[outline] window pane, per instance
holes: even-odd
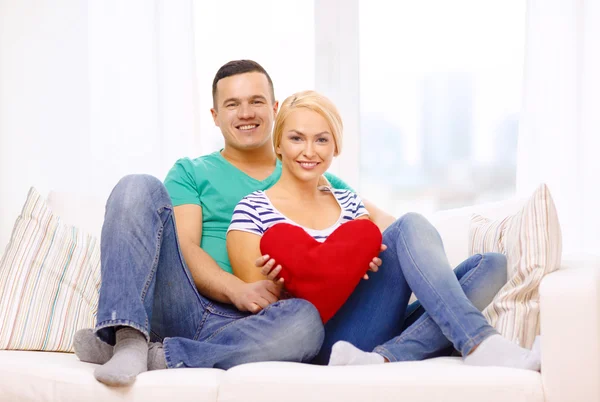
[[[292,93],[314,87],[314,2],[302,0],[258,0],[249,2],[245,0],[231,0],[227,1],[195,2],[194,20],[197,73],[200,102],[200,122],[201,146],[203,153],[211,152],[223,146],[222,136],[218,128],[214,126],[209,110],[212,106],[212,80],[218,68],[230,60],[241,59],[251,59],[256,61],[268,71],[274,83],[276,98],[281,102]]]
[[[360,88],[361,94],[360,191],[385,209],[397,216],[409,211],[428,212],[506,198],[515,192],[517,139],[524,55],[526,2],[519,0],[480,1],[476,0],[436,0],[406,1],[366,0],[360,2]]]

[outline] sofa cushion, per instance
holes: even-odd
[[[108,196],[102,196],[60,191],[51,191],[48,195],[47,203],[54,213],[61,217],[64,223],[74,226],[100,239],[101,231],[104,218],[105,206]]]
[[[530,371],[497,367],[476,367],[463,365],[461,358],[439,358],[420,362],[403,362],[365,366],[339,366],[335,367],[317,366],[295,363],[279,363],[273,362],[246,364],[229,369],[225,374],[219,392],[219,400],[225,402],[239,401],[252,402],[310,401],[342,401],[346,402],[383,401],[397,401],[424,402],[438,401],[453,402],[543,402],[544,398],[540,373]]]
[[[498,293],[492,302],[483,312],[491,324],[496,327],[503,336],[529,349],[540,331],[539,312],[539,286],[543,277],[559,268],[561,260],[562,249],[561,232],[556,209],[549,191],[546,185],[541,185],[518,212],[497,220],[491,220],[480,215],[473,215],[470,233],[470,254],[489,252],[498,252],[507,255],[508,282]]]
[[[64,224],[58,216],[52,212],[38,192],[31,188],[24,206],[14,226],[10,241],[0,263],[0,349],[71,351],[73,335],[77,329],[94,326],[100,281],[100,248],[97,239],[69,225]]]
[[[507,200],[448,210],[440,211],[435,213],[428,217],[441,235],[446,253],[451,266],[455,267],[463,261],[469,256],[469,227],[472,214],[480,214],[493,219],[498,219],[515,213],[522,207],[526,200],[526,198],[515,197]]]
[[[140,374],[131,387],[110,388],[94,379],[93,372],[97,365],[80,362],[74,354],[66,353],[32,352],[26,351],[0,351],[0,401],[37,401],[86,402],[115,400],[124,401],[132,401],[213,402],[217,401],[218,387],[224,371],[217,369],[176,369],[152,371]]]

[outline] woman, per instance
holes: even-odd
[[[539,370],[540,362],[538,354],[522,348],[502,338],[487,322],[480,312],[490,301],[506,280],[506,259],[500,254],[475,255],[464,262],[452,272],[448,264],[439,234],[421,215],[411,213],[403,216],[384,230],[381,260],[376,259],[369,265],[373,272],[369,281],[361,281],[346,303],[325,326],[325,341],[315,363],[324,363],[329,359],[329,365],[369,364],[408,360],[420,360],[445,354],[453,347],[461,353],[466,364],[501,366]],[[261,257],[259,245],[262,234],[274,224],[285,222],[300,226],[318,241],[323,241],[339,226],[350,220],[368,218],[368,213],[357,194],[344,190],[333,190],[326,186],[322,176],[342,149],[342,122],[336,107],[326,98],[312,90],[292,95],[284,101],[275,121],[273,136],[274,147],[282,165],[282,174],[278,182],[268,190],[255,192],[242,199],[235,210],[227,237],[228,251],[234,274],[247,282],[270,279],[284,286],[278,276],[282,268],[271,260],[259,271],[255,266],[255,261],[267,262],[268,258]],[[420,301],[407,311],[409,297],[413,291]]]

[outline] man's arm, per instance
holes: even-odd
[[[200,248],[200,244],[202,232],[202,209],[199,205],[188,204],[175,207],[174,212],[180,247],[182,254],[196,286],[201,294],[214,300],[221,302],[234,304],[239,310],[256,312],[265,307],[263,300],[269,300],[276,301],[277,287],[272,281],[263,281],[251,284],[246,283],[240,279],[222,270],[210,255]]]
[[[381,231],[382,232],[396,220],[396,218],[379,208],[373,203],[363,198],[362,200],[365,207],[369,213],[369,219],[378,226]]]

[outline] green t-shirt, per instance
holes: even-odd
[[[202,209],[202,227],[201,248],[209,254],[224,271],[232,272],[226,248],[226,235],[235,206],[243,197],[257,190],[267,190],[277,182],[281,175],[281,165],[278,159],[273,173],[264,180],[260,181],[248,176],[222,157],[221,152],[216,152],[193,159],[185,158],[178,160],[168,173],[164,183],[174,206],[189,204],[201,205]],[[330,173],[325,173],[326,177],[334,188],[355,191],[342,180]]]

